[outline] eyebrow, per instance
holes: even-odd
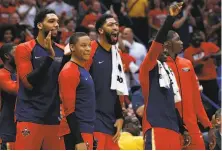
[[[114,22],[107,22],[107,24],[118,24],[118,22],[116,21],[112,21]]]

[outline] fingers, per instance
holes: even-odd
[[[46,38],[47,39],[51,39],[51,32],[50,30]]]
[[[117,131],[113,138],[114,143],[118,142],[118,141],[120,137],[120,131]]]

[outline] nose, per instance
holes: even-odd
[[[56,27],[57,30],[59,27],[59,23],[57,22],[56,21],[54,26]]]

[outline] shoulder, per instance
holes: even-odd
[[[16,51],[26,51],[24,50],[31,52],[33,48],[34,48],[36,44],[35,40],[31,40],[29,41],[28,41],[24,43],[19,44],[16,48]]]
[[[185,64],[191,64],[191,61],[185,58],[179,57],[178,58],[180,61],[181,62]]]
[[[143,44],[136,42],[134,42],[135,47],[139,50],[139,49],[142,50],[146,50],[145,46]]]
[[[192,68],[193,66],[190,60],[186,59],[187,58],[178,57],[179,63],[182,67],[188,67]]]
[[[60,79],[61,77],[68,78],[73,78],[74,76],[74,78],[79,75],[79,70],[77,65],[71,62],[67,62],[62,69],[59,75]]]

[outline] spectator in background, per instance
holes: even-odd
[[[135,34],[142,42],[146,46],[148,42],[148,22],[147,18],[148,6],[148,1],[146,0],[128,0],[127,3],[127,10],[128,16],[132,19],[133,25],[132,29]]]
[[[36,1],[34,0],[24,0],[24,3],[18,6],[20,7],[17,8],[17,12],[20,17],[21,20],[20,24],[24,25],[28,25],[32,27],[33,29],[34,25],[34,19],[37,12],[36,3]]]
[[[95,1],[92,3],[92,7],[89,13],[89,14],[86,15],[83,19],[81,25],[82,26],[86,28],[93,29],[95,29],[95,24],[98,19],[101,15],[101,6],[100,2],[96,0],[97,1]]]
[[[10,6],[10,1],[12,0],[1,0],[0,9],[0,24],[4,23],[8,23],[8,21],[9,15],[15,12],[16,12],[16,7],[14,6]]]
[[[179,15],[178,15],[176,20],[173,25],[174,28],[181,38],[181,41],[183,41],[183,48],[185,49],[189,46],[190,38],[190,33],[194,32],[193,31],[193,27],[197,25],[196,24],[194,17],[191,15],[192,3],[190,0],[184,0],[185,4],[183,5],[183,9]]]
[[[89,7],[91,4],[91,0],[81,0],[78,5],[78,13],[80,17],[82,17],[88,12],[89,8]]]
[[[196,27],[195,28],[200,30],[205,31],[204,20],[204,13],[206,6],[206,1],[204,0],[191,0],[192,4],[191,2],[192,7],[191,11],[190,11],[195,20],[196,24]]]
[[[214,127],[215,125],[214,129],[216,138],[216,144],[213,144],[215,145],[209,143],[209,141],[207,133],[205,133],[203,134],[206,148],[207,150],[211,149],[209,150],[221,150],[221,128],[222,130],[221,123],[221,108],[217,110],[214,116],[214,118],[212,118],[212,125],[214,122]]]
[[[5,24],[1,26],[0,29],[1,32],[0,37],[0,48],[3,44],[8,43],[13,43],[15,38],[15,32],[16,32],[13,26],[8,24]]]
[[[76,28],[76,24],[72,18],[70,19],[68,19],[64,21],[64,25],[65,25],[62,31],[61,30],[60,44],[67,44],[68,42],[69,37],[74,33]]]
[[[139,43],[135,41],[134,40],[134,36],[133,32],[131,28],[125,28],[123,31],[122,36],[123,40],[127,40],[131,45],[130,49],[129,50],[129,55],[135,58],[136,60],[136,65],[139,66],[140,66],[140,65],[143,61],[146,55],[146,51],[147,53],[145,46],[140,43]],[[139,85],[138,74],[136,73],[134,74],[133,75],[133,76],[130,87],[137,86]]]
[[[63,14],[61,13],[65,13],[65,15],[69,18],[73,17],[73,16],[72,12],[74,8],[68,4],[66,3],[62,0],[56,0],[54,1],[47,6],[45,7],[49,9],[55,10],[56,13],[59,17]]]
[[[119,48],[121,51],[122,52],[121,57],[124,68],[124,70],[126,78],[128,90],[130,91],[131,85],[130,80],[132,76],[132,74],[137,73],[135,72],[139,72],[139,66],[136,65],[136,61],[135,58],[130,55],[129,54],[129,49],[131,48],[131,44],[126,40],[122,40],[121,35],[120,33],[118,40],[119,41],[118,45],[119,43]]]
[[[135,58],[136,59],[136,63],[139,67],[140,65],[143,61],[146,55],[147,50],[146,49],[142,44],[135,41],[134,40],[134,34],[131,28],[125,28],[123,31],[122,36],[123,40],[127,40],[131,45],[129,52],[129,54]]]
[[[88,34],[90,38],[93,42],[94,39],[96,41],[98,37],[97,33],[95,29],[91,29]]]
[[[37,7],[40,8],[44,8],[49,4],[51,3],[50,0],[36,0]],[[52,1],[53,0],[51,0],[51,1]]]
[[[9,19],[9,24],[14,26],[16,32],[15,35],[15,41],[13,41],[17,44],[19,44],[19,43],[31,40],[33,37],[32,32],[32,28],[30,29],[28,25],[20,25],[20,18],[18,14],[19,13],[14,12],[16,13],[10,14]]]
[[[1,111],[0,118],[0,140],[2,140],[2,142],[0,142],[0,150],[12,150],[14,149],[14,145],[16,134],[16,125],[14,121],[14,112],[17,93],[18,89],[18,85],[16,82],[16,67],[14,59],[14,52],[16,47],[15,45],[11,43],[7,43],[2,46],[0,50],[0,58],[3,60],[4,64],[4,68],[0,68],[0,113]]]
[[[191,41],[191,46],[186,49],[184,53],[184,57],[192,62],[193,65],[200,83],[203,87],[203,93],[207,96],[218,105],[220,104],[218,101],[218,95],[219,89],[217,83],[217,76],[216,67],[214,61],[214,57],[220,55],[220,48],[214,44],[210,42],[202,42],[203,40],[201,35],[200,32],[195,32],[192,34]],[[213,106],[211,112],[208,116],[211,118],[214,112],[215,112]]]
[[[151,10],[150,10],[148,15],[149,17],[149,25],[151,28],[151,32],[150,30],[151,34],[150,32],[151,37],[155,36],[157,32],[163,24],[165,20],[167,15],[167,11],[162,0],[151,0],[150,2],[150,6]]]
[[[118,142],[118,144],[121,150],[143,150],[144,142],[143,138],[144,137],[140,136],[140,131],[139,122],[135,117],[133,118],[129,116],[126,116],[124,120],[123,132],[121,132],[121,134],[120,138]]]
[[[209,41],[214,42],[217,46],[221,47],[221,1],[219,1],[219,2],[213,5],[213,8],[209,10],[208,18],[207,35]]]

